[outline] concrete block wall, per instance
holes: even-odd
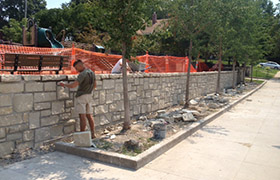
[[[61,87],[57,87],[57,82],[63,80],[71,80],[71,76],[56,75],[50,76],[6,75],[1,75],[0,90],[0,157],[10,153],[16,149],[21,149],[31,147],[37,147],[47,140],[52,139],[74,132],[75,124],[75,120],[72,119],[71,112],[73,108],[73,97],[75,93]]]
[[[20,149],[30,147],[37,147],[41,145],[45,142],[74,132],[78,126],[77,115],[74,110],[75,98],[74,98],[76,89],[69,89],[56,86],[59,81],[71,82],[76,79],[76,75],[0,75],[0,157],[11,153],[16,149]],[[180,73],[171,73],[169,74],[132,74],[128,75],[128,87],[131,111],[131,115],[134,119],[138,116],[174,105],[184,103],[186,84],[186,74]],[[123,92],[121,75],[97,75],[97,88],[94,93],[93,97],[94,101],[94,118],[97,127],[104,126],[121,122],[124,117]],[[191,74],[190,96],[193,98],[205,94],[214,92],[216,87],[217,72],[206,72],[204,73],[195,73]],[[231,86],[232,82],[232,72],[222,72],[221,77],[221,88],[227,88]]]

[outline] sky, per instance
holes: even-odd
[[[60,8],[61,6],[61,4],[66,3],[67,3],[71,0],[46,0],[47,4],[47,8],[49,9],[54,8]]]
[[[71,0],[46,0],[47,4],[47,8],[49,9],[52,8],[60,8],[62,3],[67,3]],[[279,0],[272,0],[275,6],[277,3],[279,3]]]
[[[279,0],[271,0],[274,4],[275,5],[279,3]]]

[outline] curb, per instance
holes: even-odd
[[[153,146],[149,149],[138,155],[134,157],[129,156],[112,152],[109,152],[102,150],[92,148],[88,148],[76,147],[74,144],[70,143],[59,142],[55,143],[55,150],[75,155],[96,160],[105,163],[112,164],[117,166],[131,169],[136,170],[144,166],[176,145],[186,138],[194,133],[226,112],[245,99],[250,96],[264,86],[268,82],[266,81],[251,91],[242,96],[239,99],[232,102],[217,112],[210,115],[203,119],[193,123],[187,128],[179,132],[157,144]]]

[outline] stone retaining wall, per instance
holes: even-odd
[[[76,77],[75,75],[9,75],[0,75],[0,157],[10,153],[16,149],[20,149],[30,147],[37,147],[41,145],[45,142],[74,132],[78,126],[76,122],[78,116],[74,111],[74,101],[75,89],[71,90],[57,86],[58,81],[72,82]],[[139,115],[174,105],[184,103],[184,97],[186,82],[186,74],[180,73],[174,73],[170,74],[132,74],[128,76],[128,87],[131,111],[131,115],[135,119]],[[122,82],[121,75],[97,75],[97,89],[94,93],[94,116],[97,127],[105,126],[110,124],[119,123],[124,116],[123,93]],[[208,72],[206,73],[195,73],[191,74],[190,94],[192,98],[201,95],[214,92],[216,87],[217,72]],[[221,77],[221,88],[226,88],[231,86],[232,82],[232,72],[222,72]]]

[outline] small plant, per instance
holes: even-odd
[[[256,76],[258,76],[258,74],[259,68],[263,67],[259,64],[256,66]]]
[[[145,150],[146,150],[153,146],[154,145],[158,143],[158,141],[156,141],[151,138],[147,138],[147,142],[143,144],[144,151]]]
[[[121,153],[127,155],[131,156],[135,156],[143,152],[144,151],[140,148],[134,149],[135,150],[130,150],[123,146],[121,150]]]
[[[266,73],[266,78],[268,78],[269,71],[272,69],[269,67],[265,67]]]
[[[107,141],[101,139],[98,144],[97,142],[96,144],[97,148],[107,150],[111,149],[113,146],[113,144]]]

